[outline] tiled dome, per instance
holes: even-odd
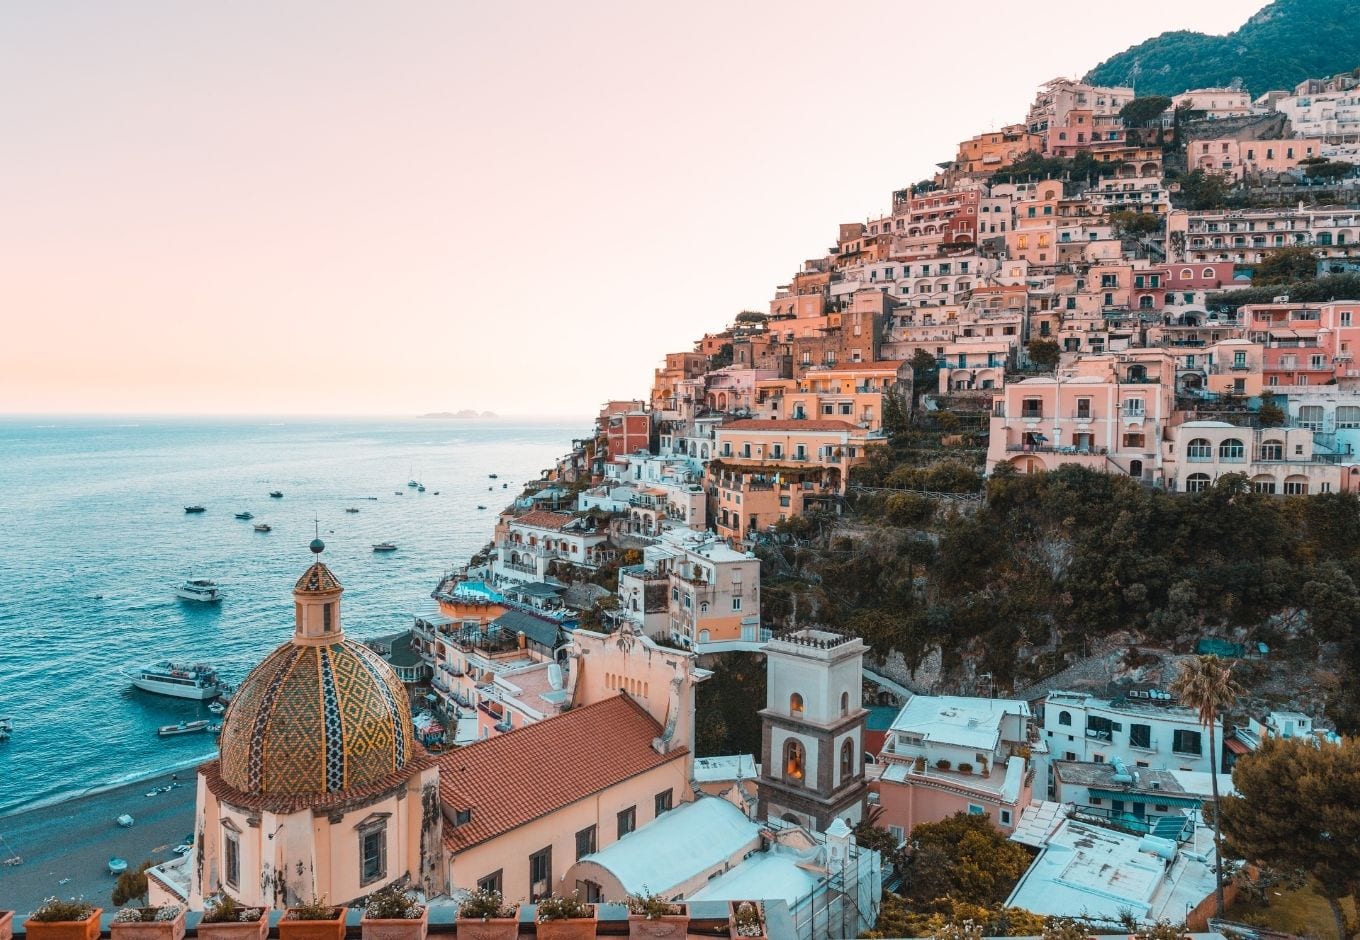
[[[247,794],[278,795],[330,794],[370,786],[402,770],[415,754],[410,712],[405,690],[390,666],[369,648],[358,642],[339,637],[335,643],[314,645],[291,642],[278,647],[242,681],[225,716],[220,738],[221,776],[234,789]],[[297,587],[300,592],[307,589],[308,571]]]

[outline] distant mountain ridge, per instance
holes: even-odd
[[[1186,31],[1167,32],[1139,44],[1102,62],[1085,76],[1085,81],[1101,85],[1132,86],[1138,95],[1174,95],[1192,88],[1221,87],[1239,79],[1254,97],[1272,89],[1291,89],[1304,79],[1330,76],[1360,67],[1360,0],[1274,0],[1233,32],[1222,36]]]

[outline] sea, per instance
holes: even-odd
[[[325,543],[324,559],[345,586],[342,607],[346,635],[364,639],[408,629],[415,614],[433,609],[431,593],[442,575],[461,565],[489,541],[497,512],[590,426],[588,419],[509,420],[232,418],[231,419],[0,417],[0,716],[13,719],[14,735],[0,746],[0,815],[196,763],[215,753],[215,739],[206,733],[160,738],[158,726],[211,716],[204,704],[134,690],[123,671],[165,659],[210,662],[233,685],[293,631],[292,585],[313,559],[307,546],[318,535]],[[189,577],[215,579],[225,598],[212,605],[177,600],[174,589]],[[392,553],[374,553],[372,545],[388,540],[399,547]],[[413,478],[425,484],[423,493],[406,484]],[[203,505],[201,514],[185,513],[187,505]],[[256,533],[255,523],[267,523],[273,531]]]

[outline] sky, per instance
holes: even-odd
[[[969,4],[864,1],[848,6],[795,0],[651,2],[345,2],[211,3],[32,0],[0,7],[0,413],[405,414],[472,408],[507,414],[587,414],[608,398],[645,397],[655,366],[744,309],[766,310],[776,287],[833,243],[837,225],[887,211],[892,190],[930,175],[963,138],[1022,119],[1037,85],[1060,75],[1078,76],[1108,56],[1165,29],[1231,32],[1264,0],[1143,0],[1134,8],[1060,0],[1039,7],[1000,0]]]

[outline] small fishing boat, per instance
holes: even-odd
[[[278,490],[268,492],[271,498],[283,498],[283,492]]]
[[[381,542],[373,545],[372,550],[379,553],[392,552],[397,550],[397,545],[390,542]]]
[[[508,483],[503,483],[502,486],[503,489],[508,488]]]
[[[397,490],[399,491],[394,491],[394,495],[400,496],[404,495],[403,491]]]
[[[420,485],[418,481],[413,478],[408,481],[407,486],[410,488],[415,488]]]
[[[110,875],[119,875],[127,871],[128,867],[128,863],[126,859],[115,857],[109,857],[107,864],[107,868]]]
[[[191,579],[183,583],[176,591],[176,596],[184,600],[206,603],[215,603],[222,600],[222,593],[214,581],[205,579]]]
[[[227,707],[220,702],[214,701],[208,705],[208,710],[215,715],[223,715]]]
[[[266,523],[254,524],[254,531],[264,533],[272,531],[272,527]]]
[[[477,507],[478,510],[485,510],[487,507],[484,505],[479,504]]]
[[[206,720],[195,720],[197,721],[179,722],[178,724],[162,726],[158,728],[157,734],[163,737],[174,736],[199,732],[207,729],[210,723]]]
[[[440,495],[440,491],[433,491],[432,495],[436,495],[434,496]]]
[[[490,479],[498,479],[498,474],[494,473],[490,473],[489,476]]]
[[[417,487],[417,491],[420,492],[425,492],[426,488],[423,484],[419,484]]]
[[[201,505],[190,505],[184,507],[184,511],[188,514],[199,514],[205,512],[205,507]]]
[[[359,513],[361,509],[357,508],[350,507],[345,509],[345,513]]]
[[[239,520],[249,520],[253,518],[253,514],[248,511],[243,512],[235,513],[235,518]]]

